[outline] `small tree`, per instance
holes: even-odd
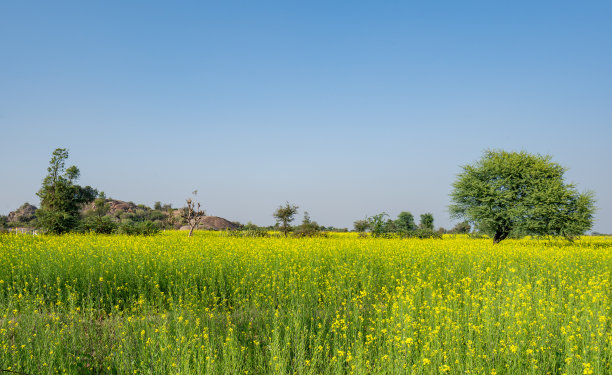
[[[188,224],[190,228],[189,232],[188,237],[191,237],[195,228],[196,228],[198,224],[202,222],[203,219],[206,215],[205,211],[200,208],[200,203],[195,200],[196,195],[197,197],[197,189],[191,193],[195,197],[186,199],[187,206],[183,210],[182,216]]]
[[[68,157],[68,150],[59,148],[53,152],[48,169],[48,175],[44,178],[41,189],[37,193],[41,200],[41,207],[36,213],[39,227],[47,232],[58,234],[68,232],[75,229],[79,225],[80,219],[80,210],[83,205],[92,201],[97,195],[97,190],[88,186],[84,187],[74,184],[79,177],[80,171],[75,165],[65,169],[65,162]]]
[[[429,213],[425,213],[425,214],[420,215],[420,228],[423,229],[434,230],[434,221],[433,214]]]
[[[286,237],[291,229],[290,223],[294,220],[294,217],[297,213],[299,207],[294,205],[290,205],[287,201],[285,206],[279,206],[277,210],[275,211],[273,215],[279,225],[279,229],[283,232],[284,236]]]
[[[83,229],[87,231],[92,231],[98,233],[109,234],[115,231],[118,225],[110,216],[107,216],[110,210],[110,205],[107,201],[104,192],[101,192],[98,197],[94,201],[92,208],[84,214],[86,215],[83,226]]]
[[[364,220],[358,220],[353,223],[353,224],[355,231],[362,233],[366,232],[370,227],[370,224],[368,220],[366,219],[362,219]]]
[[[388,232],[388,228],[387,223],[388,223],[384,218],[390,216],[385,212],[381,213],[368,218],[369,225],[370,231],[371,229],[372,236],[377,237],[381,236],[383,234]]]
[[[110,204],[107,202],[105,193],[104,192],[100,192],[99,196],[94,201],[94,203],[92,209],[92,214],[99,218],[101,218],[108,214],[110,210]]]
[[[591,228],[595,209],[593,194],[589,192],[579,193],[573,184],[565,184],[563,175],[567,169],[552,161],[550,156],[533,155],[525,152],[489,151],[485,152],[482,158],[474,164],[463,166],[463,172],[459,174],[451,195],[453,203],[449,208],[453,218],[465,219],[475,224],[477,228],[485,233],[493,236],[494,244],[512,235],[560,235],[570,238],[582,234]]]
[[[454,226],[452,230],[450,231],[451,233],[460,234],[468,234],[471,230],[471,225],[466,221],[462,221]]]
[[[396,226],[399,230],[404,232],[408,232],[412,231],[416,229],[416,225],[414,220],[414,216],[409,212],[404,211],[400,213],[395,221]]]
[[[312,237],[320,233],[320,228],[317,222],[311,220],[308,212],[304,212],[304,217],[302,223],[296,229],[296,231],[292,234],[297,237]]]

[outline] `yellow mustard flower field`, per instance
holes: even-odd
[[[430,240],[361,238],[353,234],[333,234],[325,238],[239,238],[212,232],[198,232],[190,239],[182,232],[169,232],[150,237],[88,235],[38,236],[0,234],[0,369],[30,374],[488,374],[612,374],[612,238],[588,236],[573,242],[555,239],[506,240],[495,246],[490,239],[474,239],[461,236]]]

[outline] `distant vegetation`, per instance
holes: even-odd
[[[433,214],[427,213],[420,215],[420,222],[418,226],[414,223],[414,217],[410,212],[404,211],[399,214],[395,220],[390,219],[388,214],[384,212],[361,220],[354,221],[354,230],[363,234],[369,231],[373,237],[400,238],[442,238],[442,234],[465,234],[470,232],[471,227],[467,222],[463,222],[456,225],[452,230],[448,230],[441,228],[434,230],[434,219]]]
[[[474,164],[465,166],[452,187],[450,210],[452,217],[462,221],[450,230],[443,228],[435,229],[433,213],[421,214],[418,226],[411,211],[403,211],[393,220],[384,212],[354,222],[354,230],[365,236],[388,238],[441,238],[443,234],[461,234],[470,233],[475,237],[490,236],[496,244],[506,238],[519,238],[526,235],[544,236],[549,235],[561,236],[572,239],[593,227],[594,199],[592,192],[579,193],[574,185],[565,183],[563,177],[565,169],[546,156],[534,155],[523,152],[486,151],[481,159]],[[37,194],[41,200],[39,209],[27,202],[8,216],[0,216],[0,230],[11,228],[36,228],[45,233],[90,232],[105,234],[154,234],[163,229],[188,228],[190,237],[193,230],[202,227],[206,214],[194,197],[186,199],[186,207],[176,208],[158,201],[153,207],[110,199],[94,188],[76,184],[81,171],[75,166],[65,167],[68,154],[67,149],[57,148],[52,155],[47,174]],[[329,231],[347,231],[347,229],[321,226],[305,212],[302,224],[291,226],[300,208],[287,202],[274,210],[275,226],[259,227],[250,222],[246,225],[233,223],[225,228],[244,232],[236,235],[252,237],[265,236],[268,230],[279,230],[284,236],[305,237],[319,236]]]
[[[298,213],[298,206],[291,205],[287,202],[284,206],[279,206],[277,210],[272,214],[277,221],[278,227],[283,233],[286,237],[291,229],[290,223],[294,220],[294,216]]]

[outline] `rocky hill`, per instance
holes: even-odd
[[[9,213],[7,218],[8,222],[13,223],[18,222],[25,223],[30,221],[35,218],[35,212],[37,209],[37,207],[26,202],[20,207],[16,210]]]
[[[113,216],[117,216],[123,212],[130,213],[134,213],[139,207],[132,202],[127,202],[119,200],[108,198],[110,199],[106,199],[106,203],[109,204],[110,208],[108,214],[108,215]],[[95,208],[95,203],[91,202],[83,207],[82,211],[85,212]]]
[[[162,225],[162,227],[168,226],[171,228],[189,229],[189,227],[185,226],[186,222],[181,216],[183,209],[174,209],[169,211],[161,210],[162,211],[154,210],[144,205],[138,205],[134,203],[109,198],[105,200],[109,206],[109,210],[106,215],[112,217],[114,221],[127,218],[133,220],[150,220]],[[197,229],[206,230],[228,230],[239,229],[240,225],[218,216],[206,216],[197,227]],[[18,209],[9,213],[6,220],[10,223],[17,223],[26,224],[35,218],[35,214],[37,207],[26,202]],[[82,212],[86,215],[95,207],[95,203],[91,202],[82,208]]]
[[[207,216],[203,218],[201,223],[197,227],[197,229],[216,230],[232,230],[240,228],[238,225],[223,218],[215,216]],[[179,229],[184,230],[188,230],[191,228],[188,226],[183,226]]]
[[[110,206],[108,214],[110,216],[117,217],[124,213],[136,213],[138,210],[153,211],[149,208],[142,205],[137,205],[132,202],[127,202],[114,199],[107,199],[106,201]],[[239,225],[235,224],[224,218],[215,216],[206,216],[200,225],[198,225],[197,229],[215,230],[238,229]],[[160,211],[165,217],[171,215],[175,218],[175,222],[181,223],[180,217],[183,211],[182,209],[175,209],[170,212],[164,211]],[[95,206],[93,202],[83,208],[83,211],[92,210]],[[179,229],[190,228],[185,226],[184,226]]]

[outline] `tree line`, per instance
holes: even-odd
[[[421,214],[418,226],[411,212],[403,211],[393,220],[384,212],[354,222],[354,230],[363,234],[369,232],[372,237],[399,237],[440,238],[442,233],[468,233],[473,232],[490,236],[495,244],[507,238],[516,238],[528,235],[542,236],[551,235],[571,239],[583,234],[592,227],[595,210],[595,201],[593,192],[579,192],[574,184],[566,183],[564,179],[565,168],[551,160],[551,156],[499,150],[487,150],[477,162],[464,166],[452,186],[450,212],[452,218],[462,221],[451,230],[434,230],[434,219],[431,213]],[[33,213],[30,207],[25,207],[27,220],[46,233],[60,234],[74,231],[104,233],[153,234],[164,228],[175,228],[181,225],[189,225],[189,237],[207,214],[194,197],[186,199],[187,206],[177,210],[168,204],[155,203],[154,209],[139,204],[134,212],[122,212],[114,216],[109,214],[110,206],[105,195],[94,188],[76,184],[81,172],[76,166],[65,167],[69,152],[61,147],[53,152],[45,178],[37,194],[40,199],[40,208]],[[277,229],[285,236],[304,237],[318,235],[327,230],[338,230],[338,228],[319,226],[306,211],[301,225],[291,226],[299,207],[288,202],[274,210],[275,226],[263,228],[251,224],[239,225],[243,235],[262,236],[270,229]],[[7,227],[7,216],[0,216],[0,227]],[[86,204],[90,208],[84,211]]]

